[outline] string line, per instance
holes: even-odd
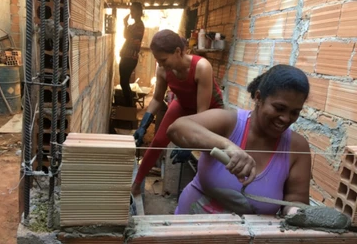
[[[285,154],[306,154],[311,155],[309,154],[326,155],[356,155],[357,157],[357,151],[356,149],[356,153],[349,153],[341,152],[343,153],[323,152],[308,152],[288,151],[284,151],[264,150],[242,150],[248,153],[267,153],[272,154],[270,153]],[[185,151],[194,151],[209,152],[213,149],[201,148],[190,148],[170,147],[125,147],[125,149],[149,150],[177,150],[177,149]],[[60,144],[56,142],[50,142],[58,146],[63,147],[66,145]],[[234,150],[225,150],[221,149],[226,152],[231,151],[236,151]],[[77,145],[80,146],[80,144]]]

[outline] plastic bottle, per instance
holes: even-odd
[[[197,45],[197,38],[198,34],[197,31],[195,31],[191,30],[191,36],[189,40],[189,48],[192,48]]]
[[[215,40],[220,40],[221,38],[221,34],[220,33],[216,33],[215,36]]]
[[[202,28],[201,28],[198,35],[198,49],[205,49],[205,38],[206,40],[205,34],[205,30]]]

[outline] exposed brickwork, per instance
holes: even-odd
[[[308,138],[312,152],[316,154],[313,170],[315,175],[314,187],[312,189],[313,195],[330,207],[337,197],[336,172],[339,168],[342,153],[346,145],[357,145],[356,126],[357,120],[356,99],[352,96],[356,94],[356,85],[354,81],[357,77],[356,32],[357,18],[354,14],[357,7],[357,1],[300,0],[271,0],[267,1],[257,0],[251,1],[243,0],[237,2],[238,17],[236,21],[235,42],[232,47],[233,51],[224,80],[228,103],[233,107],[235,106],[243,108],[251,107],[252,101],[245,91],[248,84],[256,76],[268,70],[274,64],[290,64],[302,69],[308,76],[311,88],[309,97],[300,119],[293,128]],[[256,72],[248,74],[253,67]],[[327,162],[328,168],[320,162]],[[329,184],[324,183],[328,177]]]
[[[10,15],[11,31],[10,35],[11,35],[16,47],[21,48],[21,41],[20,22],[20,6],[18,0],[10,0]]]
[[[357,146],[348,146],[345,150],[345,155],[341,166],[340,175],[341,179],[339,183],[336,201],[335,202],[335,207],[346,214],[352,217],[352,225],[357,226]]]
[[[197,28],[205,27],[207,32],[218,32],[225,36],[225,42],[226,40],[225,48],[223,52],[213,53],[208,53],[204,55],[211,63],[213,67],[214,75],[217,81],[221,84],[227,69],[230,47],[234,40],[234,32],[237,13],[237,5],[235,0],[215,1],[217,0],[208,0],[201,3],[198,8],[198,17]],[[198,1],[192,0],[187,1],[187,6],[190,7]],[[208,10],[207,23],[205,23],[206,4],[208,4]]]
[[[67,122],[66,133],[72,132],[93,133],[106,133],[108,129],[110,108],[111,84],[112,64],[114,56],[113,52],[111,35],[101,35],[95,34],[102,29],[104,8],[103,1],[99,0],[74,0],[70,2],[70,27],[73,35],[70,38],[68,53],[68,73],[70,76],[70,80],[67,86],[66,116]],[[52,75],[52,70],[53,46],[49,41],[46,46],[46,55],[45,60],[47,74]],[[45,87],[45,106],[50,110],[52,106],[52,87]],[[46,1],[46,15],[47,19],[53,19],[54,1]],[[40,1],[34,1],[35,7],[35,12],[34,19],[36,24],[40,24],[39,11]],[[50,134],[50,130],[46,130],[44,140],[45,150],[49,150]],[[62,14],[63,8],[63,4],[61,1],[60,5]],[[60,55],[64,51],[61,46]],[[61,24],[63,25],[63,17],[61,17]],[[62,45],[62,38],[59,43]],[[60,65],[62,61],[60,56]],[[51,79],[46,82],[52,82]]]

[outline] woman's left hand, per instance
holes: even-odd
[[[283,214],[286,215],[293,215],[297,213],[300,208],[299,207],[295,207],[285,206],[284,209]]]

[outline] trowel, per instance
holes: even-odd
[[[312,229],[330,232],[341,233],[351,231],[357,232],[357,227],[351,225],[351,221],[350,217],[340,212],[333,208],[322,206],[311,206],[306,204],[286,201],[269,198],[245,193],[246,186],[241,188],[241,194],[245,197],[257,201],[265,203],[281,205],[282,206],[287,206],[298,207],[299,209],[296,214],[286,215],[281,223],[281,228],[292,229],[300,228],[307,229]],[[230,159],[228,155],[223,151],[215,147],[210,153],[210,155],[226,165],[229,163]]]

